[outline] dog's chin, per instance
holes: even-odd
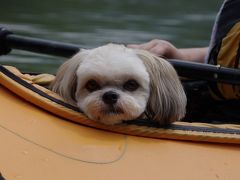
[[[108,125],[112,125],[119,124],[123,121],[127,121],[135,119],[139,117],[142,113],[138,112],[127,113],[127,111],[121,108],[111,107],[100,108],[100,110],[98,111],[93,112],[95,113],[91,113],[90,114],[91,110],[89,110],[86,112],[85,112],[89,118],[98,122]]]
[[[101,123],[108,125],[113,125],[122,123],[122,121],[131,120],[136,118],[134,117],[130,117],[127,115],[123,113],[110,112],[106,113],[98,114],[98,116],[94,116],[90,115],[92,114],[88,115],[90,119],[94,120]]]

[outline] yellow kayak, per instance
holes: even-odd
[[[181,179],[186,180],[220,179],[235,180],[240,179],[239,167],[240,159],[240,126],[225,124],[219,125],[179,122],[175,123],[171,126],[163,128],[141,124],[124,124],[108,126],[91,121],[75,108],[65,102],[40,84],[51,80],[52,76],[48,75],[33,75],[23,74],[14,68],[1,66],[0,77],[0,141],[1,145],[0,152],[0,174],[7,180],[41,180],[45,179],[54,180],[78,179],[95,180],[120,179],[143,180],[150,179],[177,180]]]

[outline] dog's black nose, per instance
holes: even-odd
[[[119,95],[115,92],[111,91],[107,91],[109,92],[104,93],[102,97],[102,99],[105,104],[112,105],[116,103],[119,97]]]

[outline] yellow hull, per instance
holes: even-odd
[[[84,179],[88,180],[125,179],[138,180],[145,179],[188,180],[219,179],[236,180],[240,179],[239,167],[240,159],[240,145],[236,144],[198,142],[150,138],[127,135],[105,131],[68,121],[64,118],[55,115],[32,104],[8,90],[5,86],[0,85],[0,150],[0,171],[6,180],[20,179],[27,180],[41,180],[45,179],[49,180]]]

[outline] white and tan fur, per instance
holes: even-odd
[[[89,118],[107,124],[116,124],[126,120],[132,120],[141,117],[147,117],[157,121],[161,124],[167,124],[179,120],[184,117],[186,108],[186,96],[178,76],[175,70],[169,62],[146,51],[142,50],[129,49],[122,45],[110,44],[89,50],[82,50],[62,65],[58,71],[55,80],[50,86],[52,90],[60,95],[68,102],[79,107]],[[108,92],[114,92],[118,97],[115,105],[108,105],[103,100],[103,96]],[[134,80],[139,86],[135,91],[129,91],[123,88],[129,80]],[[86,89],[86,84],[92,80],[97,83],[100,88],[92,92]]]

